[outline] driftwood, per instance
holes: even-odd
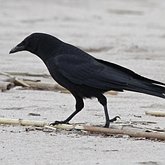
[[[159,117],[165,117],[165,112],[159,111],[149,111],[151,112],[147,111],[144,113],[147,115]]]
[[[0,118],[0,124],[4,124],[15,125],[30,126],[43,127],[49,123],[42,121],[25,120],[23,119],[16,119],[4,118]]]
[[[90,132],[99,133],[103,133],[107,135],[127,135],[131,137],[139,138],[154,139],[161,140],[165,140],[165,133],[152,132],[148,132],[140,131],[138,128],[136,131],[136,128],[131,128],[131,129],[127,127],[123,127],[122,129],[114,128],[110,129],[112,128],[104,128],[89,126],[83,126],[83,130],[89,131]]]
[[[75,130],[86,131],[90,133],[102,134],[109,135],[127,135],[131,137],[140,138],[152,139],[159,140],[165,140],[165,133],[153,132],[145,132],[145,130],[138,128],[138,129],[133,127],[125,126],[120,126],[122,125],[116,126],[111,126],[111,128],[105,128],[92,126],[80,125],[61,124],[53,126],[49,126],[47,122],[43,121],[34,121],[30,120],[16,119],[0,118],[0,124],[10,124],[26,126],[31,126],[48,128],[53,130],[60,129],[71,130]]]
[[[5,81],[7,81],[14,84],[14,86],[20,86],[32,89],[39,90],[52,90],[66,92],[66,93],[68,92],[69,94],[69,91],[68,91],[64,88],[61,86],[57,84],[45,83],[38,81],[23,79],[19,79],[16,77],[12,75],[17,73],[13,73],[11,76],[9,73],[0,72],[0,75],[3,75],[8,77],[9,78]],[[23,75],[27,76],[31,75],[29,76],[40,76],[40,77],[42,76],[37,74],[23,73],[24,74],[18,73],[18,75],[22,75],[23,77]],[[44,74],[43,76],[45,76]]]
[[[56,91],[60,91],[65,93],[69,93],[69,91],[64,88],[63,87],[59,85],[54,83],[50,83],[38,82],[27,80],[23,80],[21,81],[28,85],[28,88],[36,90],[43,90]],[[22,84],[18,83],[15,85],[21,85],[22,87]]]

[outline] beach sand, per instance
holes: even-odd
[[[0,0],[0,72],[23,72],[39,74],[49,74],[42,61],[35,56],[27,52],[22,52],[12,55],[7,54],[12,48],[26,37],[33,32],[43,32],[51,34],[63,40],[79,47],[96,57],[113,62],[133,70],[141,75],[160,81],[165,82],[165,1],[159,0],[142,1],[140,0],[109,0],[89,0],[85,1],[67,0],[56,1],[52,0],[47,1],[41,0],[34,1],[30,0],[8,0],[6,1]],[[66,165],[82,165],[86,164],[107,165],[130,165],[134,164],[157,165],[161,165],[165,164],[165,146],[164,142],[153,141],[149,140],[131,138],[126,136],[122,137],[114,137],[98,135],[85,135],[74,132],[59,131],[50,133],[36,130],[27,132],[26,127],[0,125],[0,165],[6,165],[10,164],[17,165],[25,164],[32,165]],[[58,92],[48,91],[26,90],[20,90],[16,87],[8,91],[0,93],[0,117],[29,119],[34,120],[44,120],[49,122],[65,119],[74,109],[75,100],[71,95]],[[124,92],[113,96],[107,94],[109,112],[112,117],[119,115],[122,121],[146,121],[157,122],[153,125],[149,123],[148,127],[156,127],[165,128],[165,119],[160,117],[145,116],[145,111],[165,111],[165,102],[163,99],[131,92]],[[104,113],[102,107],[96,99],[91,100],[87,99],[85,102],[85,108],[70,122],[75,123],[82,123],[90,125],[104,125]],[[28,114],[33,112],[41,114],[39,116],[29,116]],[[54,82],[51,78],[47,78],[46,82]]]

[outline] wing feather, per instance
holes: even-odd
[[[88,86],[106,90],[111,89],[117,89],[122,90],[124,86],[126,86],[130,78],[128,74],[123,74],[123,72],[113,67],[107,66],[99,62],[92,57],[88,56],[90,58],[84,58],[80,56],[70,55],[62,55],[55,57],[56,59],[56,65],[61,74],[67,78],[67,79],[76,84],[82,85],[86,85]]]

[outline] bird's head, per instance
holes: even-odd
[[[21,42],[16,46],[10,50],[9,54],[18,52],[23,51],[28,51],[32,53],[37,55],[38,56],[42,59],[44,60],[48,56],[50,55],[52,51],[56,50],[60,45],[62,42],[56,38],[50,35],[43,33],[32,33],[32,34],[28,36]]]
[[[35,53],[37,50],[39,44],[39,40],[41,37],[40,38],[41,34],[42,33],[34,33],[28,36],[21,42],[16,46],[15,47],[11,49],[9,53],[12,54],[10,53],[15,53],[21,51],[27,51],[31,52],[35,54]]]

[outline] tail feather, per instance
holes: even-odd
[[[165,83],[164,83],[150,79],[139,75],[135,75],[138,76],[138,79],[144,81],[144,83],[158,84],[161,85],[165,86]]]
[[[122,72],[123,76],[126,75],[128,75],[125,77],[130,77],[130,81],[125,82],[125,83],[122,87],[121,85],[121,89],[137,92],[151,95],[163,98],[165,98],[165,83],[164,83],[157,81],[141,76],[130,70],[126,68],[120,66],[116,64],[105,61],[99,59],[95,59],[99,62],[107,66],[111,69],[112,68],[116,70],[115,74],[119,72]]]
[[[125,89],[126,90],[142,93],[151,95],[163,98],[165,98],[165,84],[154,80],[148,79],[144,77],[141,78],[143,79],[134,80],[134,82],[128,85]]]

